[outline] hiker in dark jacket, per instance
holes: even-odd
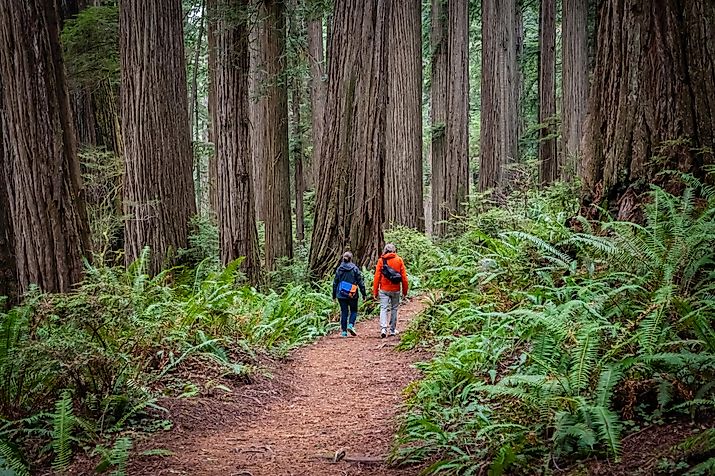
[[[359,268],[352,262],[353,256],[351,252],[348,251],[343,254],[341,263],[336,270],[333,284],[332,297],[338,300],[341,310],[341,337],[347,337],[348,333],[357,337],[357,333],[354,327],[357,318],[358,302],[358,289],[364,300],[366,297],[366,292],[363,277]]]

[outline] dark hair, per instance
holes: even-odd
[[[351,262],[353,257],[353,255],[350,251],[346,251],[342,256],[342,261],[347,262]]]

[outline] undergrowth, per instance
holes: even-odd
[[[623,437],[650,424],[669,420],[697,418],[699,422],[712,421],[715,393],[715,190],[684,176],[688,187],[680,198],[654,187],[645,206],[646,221],[643,225],[614,221],[591,223],[575,216],[576,206],[563,186],[513,197],[505,208],[486,210],[467,221],[465,234],[437,245],[415,239],[426,287],[436,290],[429,307],[402,337],[401,348],[425,347],[435,352],[432,360],[420,364],[424,379],[411,386],[392,458],[395,463],[422,463],[424,474],[547,474],[582,458],[599,457],[619,462]],[[696,474],[715,466],[711,458],[715,445],[690,445],[686,467]]]

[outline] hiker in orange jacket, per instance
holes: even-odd
[[[387,317],[390,312],[390,335],[394,336],[398,333],[396,328],[400,299],[400,290],[403,297],[407,297],[408,287],[408,281],[406,269],[403,260],[396,253],[396,245],[389,243],[385,245],[382,256],[378,259],[373,284],[373,296],[380,299],[380,318],[381,332],[380,337],[383,338],[387,336]]]

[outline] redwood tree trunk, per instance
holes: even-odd
[[[82,258],[88,252],[89,244],[87,218],[82,189],[74,126],[59,42],[59,17],[55,2],[29,1],[14,3],[0,2],[0,67],[1,103],[5,105],[5,145],[4,174],[7,181],[7,198],[14,236],[14,248],[20,292],[24,293],[32,283],[49,292],[66,292],[81,279],[83,272]]]
[[[249,35],[249,90],[250,126],[252,153],[252,165],[254,188],[254,195],[256,207],[256,219],[262,220],[265,213],[264,203],[265,189],[265,183],[263,166],[264,162],[264,136],[263,132],[265,128],[264,107],[265,97],[266,77],[263,67],[260,53],[261,49],[259,33],[263,25],[259,22],[251,28]],[[255,4],[252,8],[259,8]]]
[[[310,91],[312,135],[313,152],[311,162],[312,183],[316,186],[320,179],[319,175],[321,155],[320,151],[323,139],[323,125],[325,110],[325,100],[326,88],[323,79],[325,71],[325,59],[323,43],[323,23],[322,18],[310,20],[307,24],[308,48],[308,54],[310,66]]]
[[[294,172],[295,205],[296,225],[296,238],[298,242],[302,244],[305,238],[304,201],[305,184],[303,166],[303,133],[301,125],[300,105],[302,100],[302,90],[303,84],[300,78],[294,78],[293,83],[293,93],[291,106],[292,112],[293,146]]]
[[[559,172],[559,166],[557,157],[555,120],[556,108],[555,73],[556,19],[556,9],[555,0],[541,0],[540,9],[539,38],[539,127],[539,137],[540,181],[542,185],[547,185],[557,180]]]
[[[9,160],[4,142],[6,134],[4,118],[5,114],[2,101],[2,81],[0,78],[0,296],[5,296],[9,299],[5,304],[15,304],[17,300],[17,270],[14,252],[14,238],[10,213],[10,205],[8,193],[8,177],[6,173],[6,165]],[[0,311],[4,307],[0,301]]]
[[[181,4],[179,0],[159,0],[148,2],[141,0],[123,0],[120,5],[120,41],[122,76],[121,96],[123,137],[125,141],[125,213],[128,217],[125,223],[126,260],[129,264],[141,255],[143,248],[148,246],[152,253],[148,272],[158,273],[167,260],[171,263],[174,250],[187,246],[189,220],[196,210],[193,180],[183,36]]]
[[[448,231],[446,220],[453,216],[463,214],[468,192],[468,121],[469,103],[468,44],[468,0],[433,0],[432,23],[433,67],[432,76],[432,138],[431,151],[432,173],[432,231],[435,236],[444,236]]]
[[[421,0],[405,0],[393,3],[389,22],[388,47],[389,61],[388,70],[387,151],[385,167],[385,220],[387,225],[401,225],[424,231],[425,227],[424,218],[422,171],[422,67]]]
[[[648,183],[657,182],[669,189],[677,184],[669,182],[669,175],[657,176],[658,172],[673,169],[692,173],[697,177],[704,177],[704,166],[714,163],[712,144],[715,137],[715,4],[709,0],[642,2],[631,0],[608,0],[602,4],[600,11],[597,53],[586,130],[583,171],[584,205],[606,206],[621,219],[639,219],[639,194],[648,190]]]
[[[262,88],[266,92],[263,101],[261,128],[259,132],[263,138],[262,166],[264,195],[263,199],[265,231],[265,261],[267,269],[273,269],[279,258],[292,258],[293,250],[292,222],[290,196],[290,166],[288,136],[288,115],[287,88],[285,83],[286,61],[286,35],[285,4],[284,0],[264,0],[261,7],[262,27],[259,31],[261,63],[266,75],[266,81]]]
[[[502,198],[508,186],[505,168],[508,163],[518,158],[518,67],[516,59],[515,17],[516,7],[516,0],[482,0],[482,59],[480,137],[480,162],[479,191],[495,190],[498,199]]]
[[[253,199],[249,123],[248,80],[249,55],[248,48],[248,29],[245,20],[238,20],[225,12],[237,12],[247,7],[249,0],[209,0],[208,7],[214,38],[209,54],[213,65],[211,80],[216,96],[215,106],[211,112],[214,129],[217,173],[217,216],[219,228],[221,259],[224,266],[241,257],[245,258],[241,266],[250,282],[256,283],[260,275],[260,261]]]
[[[588,87],[588,0],[563,0],[563,14],[562,27],[563,31],[562,48],[562,86],[563,90],[562,109],[562,156],[560,160],[562,179],[569,180],[576,174],[581,154],[581,143],[583,132],[583,122],[586,114]]]
[[[383,181],[385,150],[387,33],[386,28],[390,2],[386,0],[338,0],[335,5],[333,31],[329,48],[328,77],[325,123],[332,126],[325,129],[321,167],[321,179],[318,183],[314,228],[309,262],[311,271],[317,276],[323,276],[334,269],[342,252],[347,248],[351,249],[359,266],[375,264],[383,243]]]

